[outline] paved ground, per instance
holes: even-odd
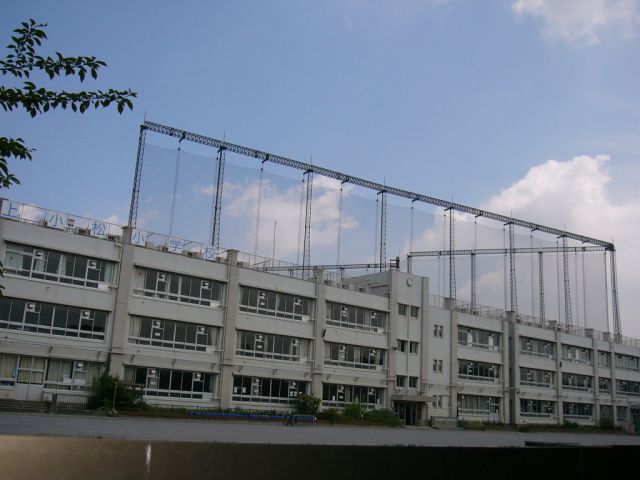
[[[0,413],[0,435],[20,435],[111,438],[116,439],[162,441],[243,443],[346,445],[481,446],[485,447],[524,446],[525,441],[559,442],[586,445],[640,445],[640,436],[616,434],[548,433],[532,433],[481,431],[437,430],[416,427],[401,428],[310,425],[290,427],[278,424],[198,420],[80,416]]]

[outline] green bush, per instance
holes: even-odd
[[[570,421],[565,419],[564,421],[563,419],[563,427],[566,428],[571,429],[575,429],[579,428],[579,424],[575,422]]]
[[[599,423],[599,427],[603,429],[614,429],[615,427],[614,422],[612,417],[601,417]]]
[[[356,402],[350,404],[345,407],[344,414],[345,417],[355,419],[363,419],[366,413],[366,409],[362,405],[360,402],[356,401]]]
[[[458,423],[458,427],[462,428],[466,430],[485,430],[486,426],[480,421],[475,421],[459,420]]]
[[[143,408],[144,404],[142,400],[143,391],[122,383],[118,378],[110,375],[105,371],[96,381],[94,388],[97,408],[105,408],[110,410],[121,409],[132,409]],[[116,392],[115,401],[115,405],[113,404],[114,396],[114,387]]]
[[[316,415],[318,412],[320,406],[321,400],[313,395],[309,395],[302,393],[300,393],[297,398],[296,403],[298,413],[305,415]]]
[[[394,413],[394,412],[388,409],[382,409],[380,410],[374,410],[366,411],[364,417],[366,421],[373,423],[381,424],[391,426],[399,426],[402,424],[398,418]]]
[[[337,409],[333,408],[331,408],[326,410],[320,411],[318,412],[317,417],[320,420],[325,420],[331,422],[329,423],[334,423],[339,419],[340,415]]]

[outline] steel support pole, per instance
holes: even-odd
[[[539,314],[540,322],[543,326],[546,323],[545,318],[545,308],[544,285],[544,264],[543,251],[538,252],[539,274],[539,279],[538,277],[539,285]]]
[[[387,222],[387,192],[383,190],[384,191],[378,192],[381,196],[380,228],[380,247],[379,254],[380,272],[384,271],[384,267],[382,266],[386,264],[386,250]]]
[[[470,256],[471,262],[471,308],[472,312],[476,311],[477,300],[476,283],[476,254],[472,253]]]
[[[617,271],[615,250],[610,250],[610,257],[611,292],[612,302],[612,315],[614,334],[614,340],[616,343],[620,343],[622,338],[622,330],[619,306],[617,279]]]
[[[563,249],[563,268],[564,290],[564,297],[565,323],[569,325],[573,325],[572,312],[571,298],[570,285],[570,279],[568,259],[567,246],[567,237],[563,235],[562,239]]]
[[[222,201],[224,179],[225,161],[225,148],[221,146],[218,150],[217,167],[216,190],[214,201],[214,205],[213,224],[211,242],[217,254],[219,250]]]
[[[311,276],[308,270],[310,266],[311,230],[311,218],[312,198],[313,170],[308,170],[304,173],[307,175],[305,216],[304,231],[303,258],[303,278],[307,279]]]
[[[137,222],[138,206],[141,178],[144,154],[144,150],[146,142],[146,135],[147,127],[141,124],[140,129],[138,146],[136,162],[130,207],[130,211],[128,225],[133,228],[136,228]]]
[[[518,312],[517,297],[516,272],[515,253],[515,236],[514,227],[515,227],[513,223],[509,223],[508,227],[509,229],[509,262],[510,272],[509,276],[510,286],[510,308],[511,312],[516,313]]]
[[[449,211],[449,296],[454,302],[456,297],[456,283],[455,260],[455,256],[452,254],[455,249],[455,221],[454,210],[450,208]]]

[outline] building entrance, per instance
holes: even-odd
[[[403,424],[408,425],[421,425],[421,416],[422,404],[417,402],[401,401],[394,401],[394,410],[395,414]]]
[[[45,358],[26,356],[20,356],[18,366],[15,390],[15,400],[42,401],[43,386],[46,362]]]

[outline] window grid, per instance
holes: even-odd
[[[460,379],[474,381],[498,383],[500,376],[500,365],[479,362],[475,362],[467,360],[459,360],[459,365],[458,378]]]
[[[216,350],[220,328],[206,325],[148,317],[131,316],[129,339],[129,343],[178,350],[187,350],[203,352],[211,352]]]
[[[563,373],[562,376],[562,385],[563,389],[569,390],[580,391],[587,391],[589,392],[593,390],[593,377],[589,376],[581,375],[577,374]]]
[[[114,277],[115,262],[108,261],[96,258],[7,242],[5,257],[5,272],[21,276],[54,282],[99,289],[101,284],[111,284]]]
[[[331,342],[326,342],[324,364],[343,367],[374,370],[383,368],[385,364],[385,351],[377,348],[335,343]]]
[[[278,292],[259,289],[250,287],[242,286],[239,310],[243,312],[286,319],[301,321],[309,321],[311,317],[312,300],[304,297]]]
[[[616,380],[616,393],[620,395],[640,396],[640,382],[625,380]]]
[[[547,388],[553,388],[555,383],[555,372],[551,371],[520,367],[520,384],[524,386],[529,386]]]
[[[308,382],[294,380],[244,376],[234,376],[232,401],[257,403],[278,404],[294,404],[299,394],[307,391]]]
[[[593,419],[593,404],[589,404],[573,402],[563,402],[563,415],[565,418],[582,419]]]
[[[163,300],[215,308],[220,307],[223,289],[223,283],[217,281],[162,271],[149,268],[137,268],[137,285],[133,290],[133,294]]]
[[[107,321],[108,312],[90,309],[5,297],[0,299],[0,329],[5,329],[49,335],[54,335],[79,338],[89,340],[104,340]]]
[[[385,332],[387,320],[387,313],[382,311],[331,302],[326,302],[326,323],[329,325],[361,330],[381,334]]]
[[[126,383],[144,385],[144,395],[149,396],[193,399],[204,400],[211,400],[213,397],[215,374],[203,372],[188,371],[167,369],[161,369],[153,367],[140,367],[126,366],[124,379]]]
[[[556,402],[536,399],[530,399],[520,398],[520,417],[537,418],[555,418]]]
[[[309,340],[287,336],[270,334],[259,332],[239,330],[237,334],[236,349],[236,355],[277,360],[296,362],[300,362],[303,357],[308,359],[309,353]]]
[[[359,403],[365,408],[370,410],[382,408],[383,393],[384,391],[382,388],[363,386],[323,383],[323,390],[322,403],[323,407],[328,407],[343,408],[352,403]]]
[[[638,371],[639,367],[639,358],[633,356],[621,354],[615,354],[616,368],[621,369],[627,370]]]
[[[467,347],[495,351],[500,351],[500,343],[501,335],[495,332],[478,329],[470,327],[459,326],[458,333],[458,345]]]
[[[563,361],[568,361],[590,365],[593,363],[593,350],[587,348],[568,345],[562,344]]]
[[[532,356],[551,359],[555,359],[555,343],[548,341],[525,337],[520,337],[520,354],[523,355]]]

